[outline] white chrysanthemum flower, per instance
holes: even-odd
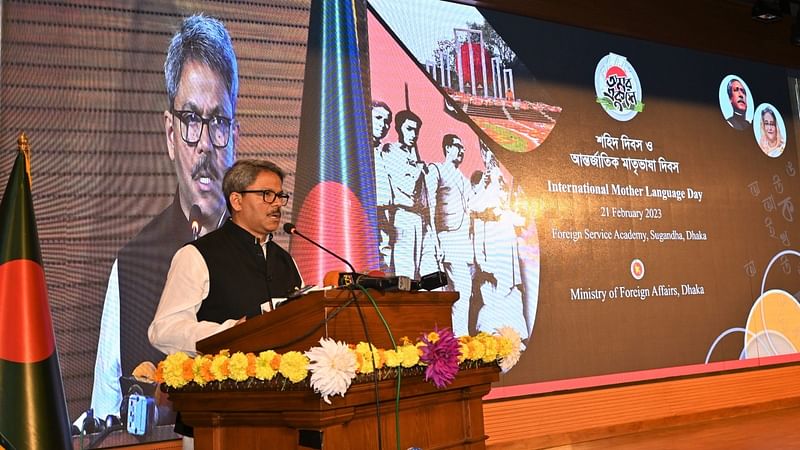
[[[357,363],[356,355],[343,343],[327,338],[321,338],[319,347],[313,347],[304,354],[311,360],[308,367],[311,374],[311,386],[320,394],[326,403],[331,404],[329,396],[344,395],[356,375]]]
[[[519,361],[521,353],[521,339],[519,333],[513,328],[509,326],[505,326],[495,329],[502,338],[508,339],[511,344],[511,348],[509,353],[501,358],[499,363],[501,370],[505,373],[512,369]]]

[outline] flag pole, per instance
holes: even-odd
[[[72,449],[70,427],[47,292],[47,288],[36,226],[31,188],[30,165],[30,148],[27,137],[23,132],[17,140],[18,150],[0,205],[0,431],[9,446],[19,449],[46,450]]]

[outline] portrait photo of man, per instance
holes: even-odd
[[[166,106],[163,117],[166,152],[172,164],[177,185],[172,203],[152,220],[119,250],[110,272],[103,308],[93,382],[91,406],[96,417],[119,415],[121,401],[126,394],[120,386],[120,376],[130,376],[140,364],[162,360],[164,355],[148,343],[147,330],[154,316],[165,281],[172,256],[183,245],[218,228],[228,217],[222,186],[223,174],[235,161],[239,130],[235,115],[239,85],[237,60],[229,34],[222,22],[206,15],[198,14],[186,18],[170,41],[164,65],[166,92]]]
[[[722,81],[719,94],[721,110],[729,126],[737,130],[743,130],[749,128],[751,125],[753,114],[753,107],[751,103],[749,91],[744,81],[740,78],[733,75],[729,75]]]

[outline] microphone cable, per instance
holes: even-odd
[[[355,298],[351,298],[339,306],[327,317],[311,327],[307,332],[283,343],[272,346],[273,350],[290,346],[311,336],[318,330],[334,318],[342,311],[356,301]]]
[[[363,328],[370,355],[370,360],[372,365],[375,397],[376,413],[376,419],[378,446],[379,450],[383,450],[382,443],[381,416],[380,407],[381,405],[379,393],[379,379],[375,360],[377,351],[373,351],[374,346],[370,337],[367,324],[357,298],[357,295],[354,289],[350,289],[350,295],[354,303]]]
[[[364,287],[359,285],[356,277],[354,285],[348,287],[351,299],[336,311],[337,314],[345,305],[355,303],[356,309],[363,327],[370,354],[373,371],[376,409],[378,448],[382,450],[382,441],[379,382],[375,360],[376,354],[373,350],[374,346],[370,337],[366,321],[355,291],[355,286],[357,286],[365,292]],[[296,226],[291,223],[285,223],[283,229],[287,234],[300,236],[303,239],[339,260],[345,263],[350,269],[354,276],[357,276],[357,272],[354,267],[350,262],[319,243],[298,231]],[[380,312],[378,314],[385,326],[392,342],[396,350],[396,345],[387,324]],[[399,400],[396,409],[396,423],[399,431]],[[367,296],[377,310],[378,310],[377,304],[367,292]],[[400,450],[400,437],[398,432],[397,437],[397,448]],[[325,319],[319,326],[321,326],[333,317]],[[317,327],[307,335],[313,334],[319,327]],[[399,394],[399,382],[398,384],[398,396]]]
[[[401,450],[400,437],[400,413],[399,409],[401,384],[402,378],[402,364],[397,370],[397,383],[395,397],[395,422],[396,442],[397,450]],[[399,350],[393,336],[390,327],[381,312],[375,299],[370,294],[367,289],[360,285],[357,285],[368,299],[369,299],[378,316],[383,324],[395,351]]]

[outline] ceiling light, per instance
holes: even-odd
[[[751,15],[752,19],[767,23],[775,22],[781,20],[782,14],[782,8],[779,0],[756,0],[752,8]]]

